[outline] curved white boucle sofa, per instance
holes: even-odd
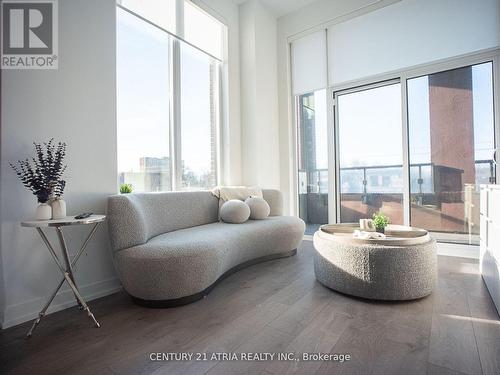
[[[218,221],[219,200],[207,191],[127,194],[112,196],[108,199],[108,225],[115,267],[125,289],[137,303],[153,307],[174,306],[192,302],[205,296],[220,279],[243,267],[259,262],[295,254],[304,234],[305,224],[300,218],[282,215],[282,194],[276,190],[263,190],[263,196],[271,208],[270,217],[262,220],[250,220],[242,224],[229,224]]]

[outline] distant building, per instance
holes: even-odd
[[[171,190],[171,185],[170,158],[168,157],[159,158],[151,157],[140,157],[140,167],[139,172],[122,172],[119,177],[120,184],[127,183],[132,184],[134,191],[141,192],[148,192],[167,191]]]

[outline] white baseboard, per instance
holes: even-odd
[[[437,255],[447,256],[460,257],[474,259],[479,259],[480,250],[479,246],[461,244],[443,243],[438,242],[437,247]]]
[[[45,296],[26,301],[12,305],[8,305],[5,310],[4,318],[0,328],[5,329],[36,318],[38,314],[50,296]],[[120,281],[116,278],[112,278],[81,286],[79,286],[79,291],[87,302],[116,292],[122,289]],[[76,305],[75,297],[69,288],[65,288],[58,293],[48,310],[47,314],[62,310]]]
[[[459,244],[445,243],[437,242],[437,254],[440,255],[445,256],[460,257],[474,259],[479,259],[479,246]],[[304,235],[303,240],[310,241],[314,240],[312,235]]]

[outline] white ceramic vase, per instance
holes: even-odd
[[[66,217],[66,203],[63,199],[57,198],[59,199],[54,199],[51,204],[52,210],[52,218],[55,219],[61,219]]]
[[[50,220],[52,217],[52,207],[47,203],[41,203],[37,206],[36,211],[36,220]]]

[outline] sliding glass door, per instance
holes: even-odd
[[[355,223],[380,211],[388,216],[391,223],[410,225],[430,230],[438,240],[445,242],[477,244],[479,235],[479,184],[496,184],[496,165],[494,161],[495,137],[493,62],[484,60],[479,63],[441,71],[419,69],[418,74],[411,71],[402,72],[397,79],[330,93],[334,101],[329,100],[326,89],[296,97],[298,182],[298,214],[307,222],[308,234],[312,234],[319,225],[327,222]],[[328,103],[334,108],[331,122],[327,120]]]
[[[339,217],[340,222],[357,222],[361,219],[371,217],[374,213],[382,212],[388,216],[392,223],[403,224],[403,193],[404,189],[403,172],[402,124],[401,105],[401,86],[399,82],[336,94],[337,141]]]
[[[407,81],[409,146],[411,193],[410,217],[412,225],[434,231],[436,237],[444,241],[478,243],[479,227],[479,184],[496,183],[495,166],[492,159],[494,146],[493,83],[492,62],[485,63],[413,78]]]

